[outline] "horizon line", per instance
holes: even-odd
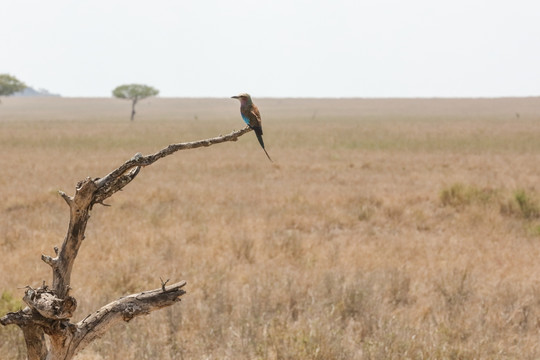
[[[460,99],[507,99],[530,98],[535,98],[540,97],[540,93],[536,95],[512,95],[490,96],[281,96],[254,96],[254,98],[261,99],[284,99],[315,100],[319,99],[336,100],[355,100],[353,99],[362,100],[413,100]],[[31,95],[23,96],[19,95],[6,97],[21,98],[46,98],[50,97],[70,99],[117,99],[113,96],[73,96],[56,94],[44,95]],[[170,99],[226,99],[230,96],[153,96],[149,98]]]

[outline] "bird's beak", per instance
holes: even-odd
[[[238,98],[240,97],[238,96],[233,96],[231,98],[239,99]]]

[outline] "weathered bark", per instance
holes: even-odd
[[[43,286],[37,289],[27,287],[23,300],[31,309],[36,311],[46,318],[59,320],[71,318],[77,305],[76,299],[70,296],[66,296],[64,299],[58,298],[44,283]]]
[[[8,313],[4,317],[0,318],[0,324],[4,325],[4,326],[12,324],[18,325],[23,332],[27,349],[27,355],[28,359],[32,360],[36,359],[43,360],[47,359],[48,351],[45,340],[44,331],[40,325],[47,325],[46,318],[42,318],[39,314],[33,314],[31,309],[28,307],[17,312]]]
[[[53,277],[52,288],[44,284],[36,289],[27,286],[23,300],[28,305],[25,309],[7,314],[0,319],[0,324],[5,325],[16,324],[22,329],[27,346],[28,360],[68,360],[94,340],[100,337],[115,323],[121,321],[129,321],[133,318],[173,304],[184,294],[185,281],[168,286],[162,283],[161,288],[123,297],[101,308],[78,323],[71,323],[70,319],[76,309],[77,300],[69,295],[73,265],[85,235],[86,227],[93,205],[101,203],[128,184],[138,175],[142,167],[148,166],[160,159],[181,150],[192,149],[235,140],[252,129],[247,127],[227,135],[193,142],[173,144],[154,154],[144,156],[137,154],[103,178],[87,178],[77,184],[74,196],[69,196],[63,192],[59,193],[70,208],[70,220],[66,236],[60,249],[55,247],[55,257],[42,255],[41,259],[52,268]],[[45,340],[45,334],[49,336],[50,349]]]

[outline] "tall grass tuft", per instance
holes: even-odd
[[[455,183],[447,188],[443,189],[440,193],[440,200],[443,206],[462,207],[474,203],[483,204],[487,204],[497,196],[497,191],[487,188],[480,188],[474,185],[467,185],[460,183]]]
[[[523,189],[520,189],[514,192],[514,199],[518,206],[521,214],[524,218],[529,219],[538,218],[540,215],[540,206],[537,201]]]

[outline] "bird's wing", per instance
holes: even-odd
[[[262,124],[260,114],[258,108],[254,105],[253,105],[249,107],[241,107],[241,115],[246,124],[252,128],[257,128],[261,129],[261,134],[262,132]]]
[[[255,105],[253,105],[248,115],[250,120],[250,124],[253,128],[253,126],[258,127],[262,127],[262,123],[260,113],[258,109]]]

